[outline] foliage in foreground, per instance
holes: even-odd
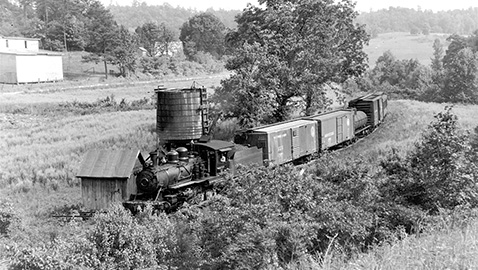
[[[332,263],[333,267],[323,269],[349,269],[353,270],[386,269],[402,270],[413,269],[475,269],[478,264],[478,258],[476,255],[478,251],[478,225],[476,220],[477,216],[476,209],[473,210],[465,208],[461,209],[456,209],[452,211],[442,210],[434,219],[434,223],[432,227],[427,228],[427,232],[413,235],[403,235],[403,238],[392,243],[378,246],[369,252],[357,255],[356,258],[346,262],[342,261],[335,261]]]
[[[393,151],[381,164],[388,176],[391,189],[391,197],[405,205],[414,205],[426,211],[437,212],[440,208],[451,209],[463,205],[474,207],[478,206],[478,194],[476,187],[478,176],[478,170],[476,161],[478,156],[476,147],[474,147],[469,135],[457,129],[457,117],[451,111],[451,106],[435,116],[436,120],[430,124],[427,131],[419,141],[415,143],[415,148],[403,157],[397,151]]]

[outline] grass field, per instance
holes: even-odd
[[[445,50],[449,43],[445,40],[449,35],[442,34],[418,35],[413,35],[406,33],[398,32],[400,33],[391,33],[379,34],[378,37],[371,39],[368,46],[363,50],[368,54],[369,60],[369,66],[372,67],[375,65],[376,61],[385,51],[390,50],[397,59],[416,59],[425,65],[429,65],[433,56],[433,44],[435,39],[439,39],[443,45]]]

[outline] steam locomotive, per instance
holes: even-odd
[[[207,196],[207,192],[221,177],[222,172],[229,170],[233,173],[238,165],[256,164],[277,165],[296,161],[336,146],[354,141],[361,134],[369,132],[382,123],[387,113],[387,96],[382,93],[374,93],[350,101],[348,108],[259,127],[239,132],[233,142],[214,140],[207,135],[209,130],[207,94],[205,88],[173,89],[157,88],[155,92],[157,96],[157,123],[158,147],[145,158],[139,150],[91,150],[87,153],[77,176],[81,179],[83,206],[92,210],[104,209],[113,203],[120,202],[127,208],[135,212],[149,204],[159,211],[173,211],[186,202],[194,202]]]

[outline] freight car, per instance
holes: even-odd
[[[263,151],[263,158],[266,164],[280,165],[288,162],[302,159],[319,152],[335,147],[352,142],[360,135],[364,133],[370,132],[383,122],[387,112],[387,96],[382,93],[374,93],[350,101],[348,109],[342,109],[315,115],[255,128],[244,131],[239,134],[235,137],[235,143],[251,146],[255,146]]]
[[[186,202],[195,200],[202,197],[220,177],[221,172],[228,170],[234,171],[238,164],[245,165],[255,163],[267,165],[271,164],[278,165],[299,160],[333,147],[353,141],[358,135],[374,129],[383,121],[387,111],[387,96],[381,93],[372,94],[350,101],[348,108],[250,129],[240,132],[235,138],[235,143],[210,139],[207,135],[209,131],[207,94],[204,88],[176,89],[157,88],[155,92],[157,97],[157,128],[158,140],[157,149],[149,154],[147,158],[139,150],[92,150],[88,152],[78,174],[81,181],[83,204],[85,208],[93,210],[105,209],[113,203],[120,202],[129,209],[136,211],[147,203],[159,210],[172,211]]]

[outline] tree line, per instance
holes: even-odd
[[[158,24],[164,22],[169,27],[175,29],[179,29],[189,18],[199,14],[200,13],[204,13],[193,9],[189,9],[178,7],[174,7],[167,3],[164,3],[160,5],[149,5],[144,2],[137,2],[129,6],[112,5],[106,6],[114,17],[118,24],[123,25],[129,29],[134,29],[146,23],[152,22]],[[235,17],[242,11],[238,10],[226,10],[220,9],[218,10],[210,8],[205,11],[206,13],[210,13],[217,17],[224,24],[226,28],[233,29],[236,27]]]
[[[409,32],[413,34],[443,33],[468,35],[478,28],[478,8],[473,8],[458,10],[454,10],[434,12],[430,10],[414,9],[398,7],[390,7],[387,9],[382,9],[377,11],[363,12],[357,18],[358,23],[367,25],[367,32],[373,37],[380,33],[399,32]]]

